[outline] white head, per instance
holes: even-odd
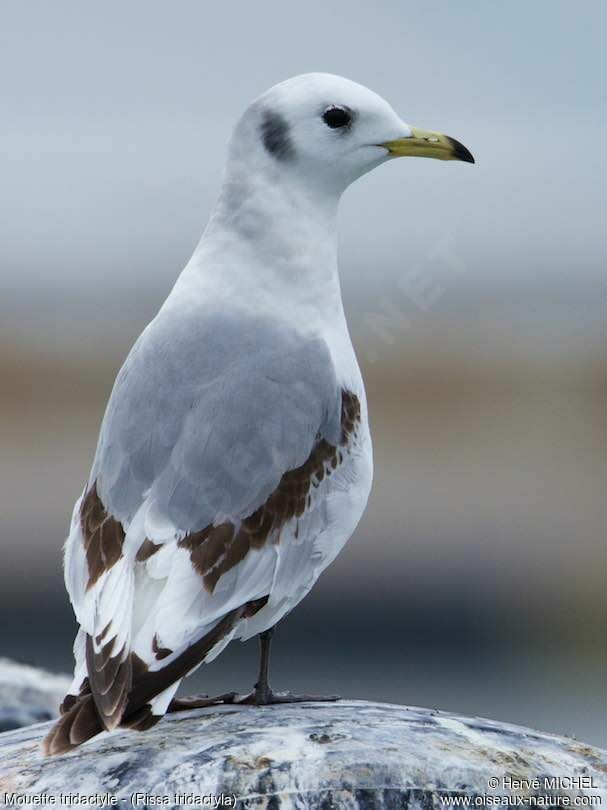
[[[416,129],[403,122],[387,102],[371,90],[344,78],[330,74],[312,73],[298,76],[278,84],[256,99],[244,113],[237,125],[230,145],[230,164],[245,164],[270,175],[276,181],[289,181],[339,195],[351,182],[390,158],[407,155],[474,162],[468,150],[456,141],[438,133]]]

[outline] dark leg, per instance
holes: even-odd
[[[269,682],[269,670],[271,642],[275,628],[273,627],[259,634],[260,659],[258,679],[252,692],[242,698],[235,692],[228,692],[209,699],[206,695],[184,698],[174,698],[169,705],[167,713],[175,712],[218,705],[242,704],[267,705],[282,703],[336,701],[340,699],[338,695],[295,694],[291,692],[274,692],[271,688]]]
[[[258,679],[253,692],[242,698],[234,700],[235,703],[242,704],[266,705],[282,703],[317,701],[335,701],[340,699],[338,695],[325,696],[310,694],[295,694],[291,692],[274,692],[271,688],[269,682],[269,667],[271,642],[275,628],[273,627],[259,635],[260,651],[260,663]]]
[[[259,705],[265,705],[269,702],[269,697],[272,693],[268,683],[269,662],[271,641],[274,631],[273,627],[259,635],[260,655],[260,664],[258,677],[254,692],[242,698],[235,692],[224,693],[210,699],[206,694],[183,698],[174,698],[169,705],[167,713],[171,713],[198,708],[203,708],[216,705],[240,703],[255,703]]]
[[[259,673],[257,682],[255,685],[255,692],[259,697],[261,703],[264,703],[271,696],[272,692],[269,682],[269,671],[271,642],[276,628],[272,627],[259,635],[260,657]]]

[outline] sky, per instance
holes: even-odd
[[[0,9],[0,92],[3,123],[0,133],[0,169],[4,193],[0,197],[0,293],[6,298],[21,292],[40,300],[57,292],[88,296],[91,290],[110,295],[119,287],[134,297],[165,293],[197,243],[219,188],[227,139],[238,116],[250,100],[274,83],[304,71],[338,72],[384,94],[405,121],[451,134],[469,147],[477,159],[476,166],[412,160],[389,163],[357,183],[345,196],[341,214],[341,251],[344,285],[355,299],[390,286],[406,266],[422,259],[439,239],[452,233],[476,291],[506,284],[532,288],[539,278],[554,285],[555,295],[577,284],[590,284],[591,298],[605,294],[604,190],[607,131],[604,42],[607,7],[601,2],[424,2],[278,2],[222,4],[184,1],[174,4],[134,0],[128,3],[20,2],[5,0]]]
[[[61,576],[61,548],[71,508],[89,469],[99,424],[115,374],[135,338],[157,309],[198,242],[220,187],[228,137],[248,102],[275,83],[307,70],[340,73],[381,93],[407,123],[453,135],[474,153],[476,165],[424,160],[392,161],[358,181],[344,196],[340,216],[340,263],[346,310],[367,385],[375,446],[376,480],[368,511],[355,537],[295,617],[297,632],[284,631],[286,667],[300,668],[302,648],[314,674],[302,669],[300,687],[340,691],[347,679],[351,694],[430,705],[537,725],[607,745],[604,705],[604,594],[607,452],[607,304],[605,218],[606,114],[605,2],[467,0],[286,2],[129,1],[1,0],[0,13],[0,541],[12,545],[0,575],[1,653],[68,669],[73,628]],[[419,270],[442,293],[427,312],[403,297],[403,281]],[[371,327],[385,311],[412,328],[389,327],[389,341]],[[360,637],[376,640],[376,650],[361,663]],[[326,654],[309,655],[324,633]]]

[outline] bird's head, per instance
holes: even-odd
[[[341,193],[351,182],[382,163],[395,157],[410,156],[474,162],[472,155],[461,143],[440,133],[419,129],[406,124],[383,98],[367,88],[344,78],[330,74],[312,73],[298,76],[276,85],[255,100],[245,112],[236,128],[231,146],[231,160],[253,162],[260,168],[263,164],[274,174],[292,178],[310,186],[316,185]]]

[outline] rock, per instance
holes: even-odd
[[[66,693],[71,681],[69,677],[62,675],[57,675],[0,657],[0,732],[14,729],[51,719],[57,716],[59,704]]]
[[[549,796],[540,806],[563,806],[563,797],[596,796],[607,802],[607,753],[575,741],[496,722],[423,709],[357,701],[341,701],[334,704],[309,703],[263,707],[225,707],[197,710],[168,717],[145,733],[122,731],[102,736],[65,756],[47,759],[41,757],[40,744],[50,724],[25,728],[0,735],[0,801],[13,802],[19,797],[65,796],[56,804],[65,807],[83,807],[83,798],[97,794],[97,806],[117,796],[117,806],[202,806],[204,796],[224,797],[224,806],[263,808],[444,808],[444,796],[471,797],[473,808],[475,796]]]

